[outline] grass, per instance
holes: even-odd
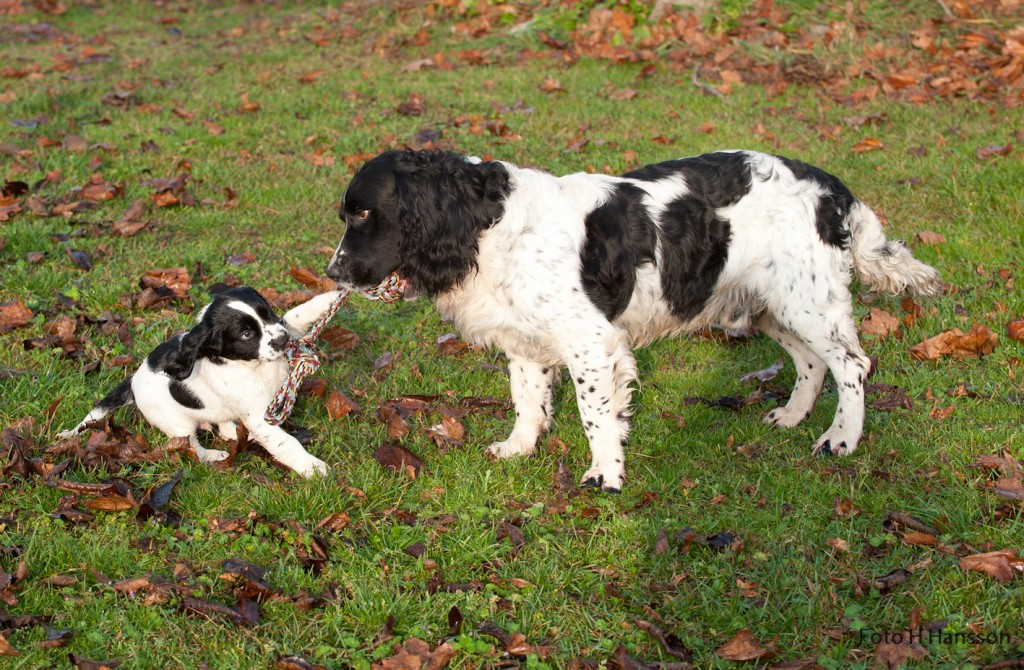
[[[847,460],[813,459],[809,448],[835,409],[831,381],[812,416],[796,430],[771,429],[760,422],[769,400],[734,411],[685,400],[749,394],[739,376],[771,365],[784,353],[767,340],[732,343],[696,338],[661,342],[637,353],[640,376],[626,490],[620,495],[566,495],[553,485],[560,462],[578,478],[590,459],[568,382],[558,388],[555,442],[530,459],[493,463],[483,448],[509,431],[512,418],[477,409],[465,416],[466,442],[443,453],[425,433],[441,414],[414,417],[404,443],[427,463],[414,481],[385,471],[371,454],[388,436],[375,411],[382,402],[409,393],[438,394],[450,406],[467,397],[508,397],[499,351],[437,356],[435,340],[449,330],[424,301],[385,306],[354,300],[337,321],[363,337],[356,350],[333,353],[319,374],[328,386],[358,396],[362,413],[332,421],[318,398],[301,401],[295,420],[315,430],[314,452],[334,467],[330,478],[302,482],[251,456],[226,473],[188,464],[170,505],[184,520],[179,528],[135,522],[133,513],[100,513],[82,526],[52,517],[67,492],[9,475],[0,487],[5,572],[24,559],[30,574],[10,591],[9,615],[42,614],[74,634],[63,648],[43,647],[40,626],[2,631],[22,655],[5,660],[6,668],[59,667],[68,655],[123,660],[126,667],[257,667],[292,653],[329,668],[362,667],[393,655],[395,644],[417,636],[434,646],[450,635],[447,613],[455,606],[464,618],[452,667],[489,667],[508,657],[500,641],[475,631],[487,620],[549,652],[520,656],[523,667],[563,667],[579,657],[607,661],[621,644],[636,659],[672,660],[635,621],[647,620],[676,635],[693,653],[696,667],[732,667],[714,651],[744,628],[784,660],[810,660],[825,668],[871,667],[875,645],[858,636],[859,629],[882,631],[945,619],[949,630],[1007,633],[999,644],[931,644],[919,667],[970,667],[1021,655],[1023,581],[1000,582],[958,568],[956,553],[1021,547],[1021,507],[977,488],[987,475],[969,464],[981,454],[1021,453],[1021,346],[1005,337],[1005,324],[1024,313],[1016,277],[1021,253],[1020,153],[979,161],[976,149],[1018,141],[1021,108],[959,98],[917,105],[881,97],[849,110],[818,88],[794,86],[771,100],[758,85],[739,86],[726,103],[700,92],[684,71],[585,58],[568,66],[553,57],[516,61],[521,48],[542,49],[534,31],[512,38],[501,27],[473,41],[449,29],[460,17],[345,5],[338,15],[301,4],[152,6],[70,3],[63,14],[0,16],[0,61],[38,73],[1,79],[3,141],[28,153],[19,158],[0,153],[5,179],[32,184],[59,169],[62,181],[41,193],[62,196],[97,172],[126,195],[68,218],[20,214],[0,225],[0,304],[19,299],[37,314],[26,327],[0,336],[1,392],[0,425],[20,427],[36,457],[126,373],[118,366],[83,375],[84,364],[128,352],[138,359],[170,333],[186,327],[209,285],[233,275],[260,288],[299,289],[287,269],[298,264],[321,272],[342,231],[334,211],[352,169],[344,159],[415,141],[421,130],[440,132],[442,146],[565,172],[587,169],[619,171],[644,163],[720,148],[742,147],[783,153],[827,168],[889,219],[889,235],[910,240],[922,229],[944,234],[946,243],[915,247],[957,290],[926,304],[924,317],[902,328],[902,338],[864,341],[879,366],[873,381],[906,388],[912,409],[869,410],[863,446]],[[87,318],[111,309],[131,324],[130,345],[83,323],[89,341],[80,360],[21,345],[60,312],[57,291],[77,298]],[[187,615],[179,605],[189,595],[233,606],[238,592],[220,576],[229,557],[267,567],[272,591],[254,627]],[[103,233],[133,200],[154,193],[143,181],[186,171],[199,206],[150,210],[155,230],[120,239]],[[995,354],[980,360],[914,361],[906,351],[923,338],[977,321],[1001,335]],[[193,287],[175,309],[147,310],[123,306],[147,270],[175,266],[193,271]],[[841,61],[878,36],[903,44],[916,21],[871,1],[857,17],[867,34],[819,55]],[[65,479],[92,482],[121,477],[143,492],[183,466],[169,460],[111,471],[72,466]],[[900,510],[941,528],[938,548],[910,545],[882,522]],[[151,574],[177,584],[165,603],[118,591],[95,573],[114,581]],[[703,536],[730,530],[739,542],[723,552],[675,540],[686,527]],[[906,582],[885,593],[857,583],[915,565]],[[65,38],[32,42],[12,27],[50,22]],[[85,137],[91,149],[80,153],[39,146],[70,133]],[[792,3],[794,27],[824,20],[811,3]],[[314,533],[330,550],[319,572],[306,568]],[[163,438],[130,414],[117,419],[159,446]],[[351,517],[340,532],[316,531],[318,522],[339,511]],[[436,53],[446,53],[455,69],[407,67]],[[518,551],[498,533],[505,523],[521,528],[525,542]],[[68,247],[88,252],[94,267],[85,273],[70,262]],[[223,533],[214,522],[254,515],[245,530]],[[412,94],[425,99],[420,117],[395,111]],[[460,49],[481,49],[490,63],[476,66],[458,59]],[[374,374],[373,361],[385,351],[397,358],[389,374]],[[866,136],[881,140],[884,150],[859,154],[850,149]],[[880,125],[848,125],[844,117],[884,113]],[[881,297],[871,304],[902,316],[899,300]],[[541,92],[545,76],[559,80],[565,93]],[[117,92],[133,96],[128,108],[103,102]],[[231,266],[230,256],[253,251],[254,262]],[[63,589],[46,580],[55,574],[78,579]],[[661,530],[671,541],[667,553],[654,550]],[[310,610],[296,605],[301,593],[319,599]],[[930,418],[934,407],[954,407],[947,419]],[[792,368],[770,383],[788,390]],[[487,121],[505,123],[505,136],[487,131]],[[53,67],[69,56],[80,64],[62,71]],[[40,264],[25,259],[31,251],[47,252]],[[977,396],[949,395],[961,383]],[[317,149],[334,164],[315,165]],[[62,396],[51,423],[46,409]],[[35,127],[12,124],[44,116]],[[921,16],[940,10],[920,2]]]

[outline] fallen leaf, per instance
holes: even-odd
[[[993,157],[1003,157],[1007,156],[1013,151],[1014,145],[1012,144],[1008,144],[1006,145],[991,145],[980,147],[976,150],[976,156],[978,159],[983,161]]]
[[[6,333],[25,325],[32,319],[35,314],[19,300],[16,301],[0,304],[0,333]]]
[[[978,358],[993,353],[997,343],[997,335],[984,326],[974,323],[967,333],[957,329],[948,330],[925,340],[910,349],[910,355],[919,360],[936,360],[943,355],[950,355],[957,359],[972,358]]]
[[[325,403],[325,406],[331,419],[339,419],[354,413],[360,413],[360,406],[354,400],[337,390],[333,390]]]
[[[855,153],[859,154],[884,149],[883,144],[877,138],[866,138],[853,145],[852,150]]]
[[[411,480],[417,477],[424,464],[422,460],[406,448],[395,443],[385,442],[374,453],[374,458],[383,466],[393,472],[407,475]]]
[[[1013,321],[1007,324],[1007,336],[1011,339],[1017,341],[1024,341],[1024,320],[1016,320],[1018,321]]]
[[[901,336],[899,329],[901,324],[900,320],[888,312],[878,308],[872,308],[868,315],[862,319],[859,330],[861,334],[870,335],[880,338],[884,338],[894,334],[897,338]]]
[[[924,244],[933,245],[941,244],[946,242],[946,238],[944,235],[928,230],[923,230],[915,234],[915,240],[920,243]]]
[[[765,647],[754,639],[749,629],[743,629],[715,651],[716,655],[727,660],[738,661],[761,660],[769,660],[775,656],[775,652],[771,645]]]
[[[1024,573],[1024,558],[1017,556],[1014,550],[1005,549],[996,551],[966,556],[959,559],[959,566],[964,570],[980,572],[1000,582],[1006,582],[1014,579],[1018,573]]]
[[[77,670],[112,670],[122,664],[122,661],[114,660],[95,661],[87,658],[70,653],[69,658],[73,668]]]

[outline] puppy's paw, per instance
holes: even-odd
[[[228,458],[230,454],[227,451],[211,449],[207,449],[200,447],[193,447],[200,462],[207,463],[213,463],[222,461]]]
[[[803,421],[806,416],[806,412],[798,412],[793,410],[788,407],[779,407],[767,412],[763,418],[764,423],[785,428],[791,428],[796,426]]]
[[[620,468],[617,472],[610,468],[603,469],[597,466],[594,466],[584,474],[581,480],[580,488],[598,488],[607,493],[620,493],[621,491],[624,474]]]
[[[516,440],[511,437],[507,440],[493,443],[488,447],[488,451],[497,458],[502,459],[518,456],[530,456],[534,451],[535,445]]]
[[[330,472],[329,466],[323,461],[313,456],[309,456],[308,460],[298,466],[290,466],[299,474],[305,477],[324,476]]]
[[[66,440],[79,435],[79,431],[76,427],[75,429],[66,430],[60,432],[55,435],[55,439],[60,440]]]

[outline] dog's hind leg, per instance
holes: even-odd
[[[871,367],[870,360],[864,353],[859,344],[856,327],[853,320],[849,293],[846,288],[833,286],[831,290],[837,294],[831,303],[817,313],[800,311],[786,326],[789,331],[798,335],[812,352],[826,363],[836,382],[838,395],[838,405],[834,419],[828,430],[818,439],[813,448],[813,453],[840,456],[851,454],[856,448],[862,433],[865,415],[864,398],[864,384]]]
[[[575,385],[578,408],[591,449],[592,464],[581,480],[581,487],[598,487],[607,492],[620,492],[625,474],[624,449],[630,430],[631,411],[629,405],[632,393],[631,383],[636,379],[636,365],[626,338],[616,330],[585,338],[567,337],[565,356]]]
[[[796,426],[810,413],[821,390],[827,371],[826,364],[797,336],[783,329],[771,315],[765,314],[757,324],[758,329],[775,341],[791,356],[795,367],[796,381],[787,405],[770,410],[764,417],[764,422],[788,428]]]
[[[100,400],[75,428],[58,433],[56,437],[60,439],[67,439],[80,433],[90,423],[101,420],[116,409],[132,404],[134,400],[131,384],[133,376],[129,376]]]
[[[206,463],[222,461],[228,458],[230,454],[224,450],[207,449],[201,446],[194,431],[189,437],[190,444],[200,462]]]
[[[510,391],[516,414],[515,424],[507,440],[490,444],[489,451],[498,458],[532,454],[540,435],[550,427],[552,410],[552,387],[557,371],[555,367],[542,364],[509,354]]]

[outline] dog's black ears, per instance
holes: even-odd
[[[501,163],[475,161],[456,154],[437,152],[405,153],[395,174],[395,185],[402,231],[400,244],[401,270],[415,286],[429,295],[435,295],[451,289],[475,269],[479,235],[504,215],[504,203],[511,189],[509,173]]]
[[[203,357],[213,357],[219,354],[219,348],[216,344],[219,339],[213,329],[206,323],[201,322],[191,330],[183,335],[176,347],[170,354],[164,363],[163,369],[166,374],[174,379],[181,381],[188,378],[191,374],[197,359]]]

